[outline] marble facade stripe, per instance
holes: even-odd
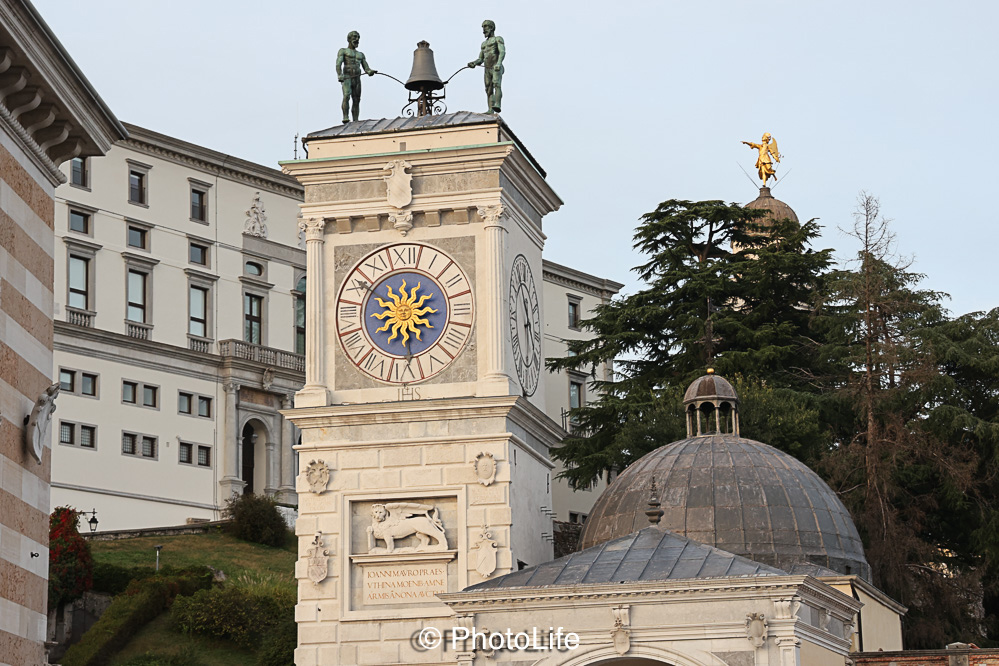
[[[43,481],[50,478],[51,458],[51,449],[47,447],[43,448],[42,462],[40,465],[26,453],[23,442],[22,427],[3,416],[0,420],[0,459],[6,459],[19,466],[27,472]],[[4,385],[0,382],[0,391],[4,390]],[[10,412],[3,412],[9,417]]]
[[[48,581],[44,578],[40,577],[13,563],[0,558],[0,597],[37,613],[46,614]]]
[[[30,362],[19,354],[4,341],[0,341],[0,379],[10,385],[16,391],[34,401],[45,389],[53,383],[51,365],[49,371],[43,374]],[[8,329],[7,334],[11,333]]]
[[[32,302],[5,279],[0,278],[0,311],[4,312],[20,325],[30,336],[44,344],[47,350],[51,350],[53,339],[53,324],[51,316],[37,308]]]
[[[48,514],[36,509],[5,489],[0,489],[0,505],[3,509],[0,513],[0,523],[41,544],[47,545],[49,541],[48,529],[49,525]],[[0,591],[0,596],[11,598],[8,594]],[[0,571],[0,578],[5,577]]]
[[[41,664],[45,663],[43,643],[30,640],[5,631],[0,631],[0,666],[10,665]]]
[[[3,181],[8,184],[11,188],[50,229],[54,229],[54,209],[52,193],[38,183],[7,148],[0,141],[0,171],[3,175]]]
[[[39,245],[8,215],[6,211],[0,210],[0,246],[9,254],[8,261],[14,259],[35,276],[42,285],[52,286],[54,278],[54,262],[52,257]]]

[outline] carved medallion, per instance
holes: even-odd
[[[409,502],[394,502],[382,504],[374,504],[372,508],[372,523],[367,529],[369,553],[402,553],[443,551],[448,549],[446,535],[436,507],[424,504]],[[418,545],[399,548],[395,547],[395,541],[414,536],[418,539]],[[379,540],[386,542],[384,547],[376,545]]]
[[[25,416],[24,443],[28,452],[38,463],[42,462],[44,442],[50,426],[52,414],[56,408],[55,402],[60,390],[60,383],[55,383],[45,389],[36,401],[29,415]]]
[[[496,462],[492,454],[487,452],[483,452],[478,454],[473,462],[476,477],[479,483],[485,486],[488,486],[495,481],[496,466]]]
[[[317,532],[311,546],[307,549],[308,577],[316,586],[326,578],[328,574],[328,562],[329,550],[324,548],[322,541],[322,532]]]
[[[488,577],[497,569],[497,550],[498,546],[496,541],[492,539],[490,530],[486,527],[480,533],[478,541],[470,549],[477,551],[474,558],[475,565],[475,569],[482,577]]]
[[[406,172],[413,167],[405,160],[394,160],[386,164],[385,169],[390,171],[390,175],[383,177],[386,183],[388,204],[396,208],[403,208],[412,202],[412,175]]]
[[[305,472],[307,481],[310,487],[310,491],[316,494],[320,494],[326,490],[331,474],[329,467],[323,460],[313,460],[306,468]]]

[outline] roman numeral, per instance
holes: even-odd
[[[470,316],[472,313],[472,307],[471,302],[464,302],[460,303],[456,303],[452,305],[452,315],[457,317],[458,316]]]
[[[389,269],[389,265],[385,258],[382,254],[378,254],[369,261],[363,264],[366,268],[370,269],[372,277],[376,277],[378,273],[387,271]]]
[[[370,289],[370,286],[366,280],[360,279],[355,277],[351,279],[351,285],[347,290],[354,292],[354,296],[360,298]]]
[[[339,306],[338,315],[341,322],[341,326],[358,323],[359,307],[358,305],[346,304],[341,303]]]
[[[367,345],[360,331],[355,331],[350,336],[343,340],[344,347],[350,357],[357,358]]]
[[[455,355],[460,350],[465,338],[465,334],[460,330],[453,328],[449,328],[445,334],[441,342],[442,346],[453,351]]]
[[[385,377],[385,368],[386,358],[372,351],[363,359],[362,364],[364,370],[371,374],[381,377]]]
[[[445,285],[449,288],[452,288],[458,284],[462,281],[463,277],[459,272],[457,275],[446,281]]]
[[[439,359],[431,352],[429,355],[429,370],[431,375],[432,375],[441,370],[447,365],[447,361]],[[435,363],[438,366],[435,370]]]
[[[416,381],[418,379],[413,370],[412,363],[401,361],[396,361],[392,367],[393,381],[400,382]]]
[[[413,246],[407,246],[400,248],[392,248],[392,253],[394,256],[393,264],[398,265],[411,266],[416,264],[418,260],[418,248]]]

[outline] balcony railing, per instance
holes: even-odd
[[[202,353],[211,353],[212,351],[213,340],[189,335],[189,348],[190,350]]]
[[[92,328],[95,314],[94,312],[67,307],[66,308],[66,319],[68,323],[79,326]]]
[[[229,357],[252,361],[269,366],[289,369],[303,373],[305,369],[305,356],[233,339],[218,341],[219,354],[223,357]]]
[[[151,324],[135,322],[126,320],[126,332],[129,337],[131,337],[142,340],[146,340],[150,339],[150,333],[153,328]]]

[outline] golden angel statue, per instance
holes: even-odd
[[[763,186],[766,186],[768,179],[772,177],[776,180],[774,162],[779,163],[781,159],[776,142],[769,133],[764,133],[760,144],[744,141],[741,142],[759,151],[758,158],[756,162],[759,177],[763,182]]]

